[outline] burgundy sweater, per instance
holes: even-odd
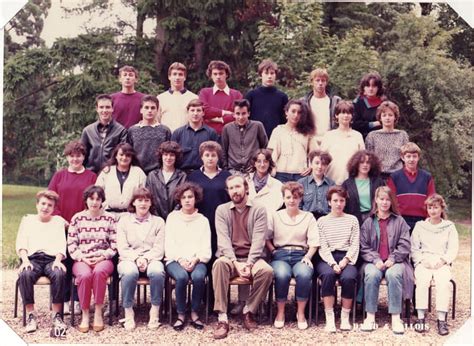
[[[120,92],[118,92],[110,95],[113,101],[113,118],[127,129],[139,122],[142,118],[140,111],[140,106],[141,100],[144,95],[143,93],[137,92],[131,94],[127,94]]]

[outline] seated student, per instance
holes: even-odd
[[[377,109],[376,115],[377,121],[381,122],[382,126],[382,129],[373,131],[368,134],[365,140],[366,149],[372,151],[380,158],[381,164],[381,171],[385,180],[388,178],[391,173],[402,168],[403,167],[403,163],[400,157],[400,148],[409,141],[408,134],[403,130],[394,129],[400,116],[398,106],[394,103],[390,101],[383,101]]]
[[[177,129],[172,133],[171,140],[176,142],[181,146],[183,153],[181,168],[184,171],[189,175],[193,171],[199,169],[202,165],[202,161],[200,157],[199,150],[200,144],[206,141],[212,141],[219,142],[219,137],[215,131],[215,130],[203,123],[204,112],[203,107],[203,102],[197,99],[194,99],[190,101],[186,107],[187,111],[188,123],[185,125]]]
[[[85,168],[89,169],[98,174],[110,157],[112,152],[119,143],[125,143],[127,136],[127,130],[119,123],[112,119],[113,103],[111,96],[104,94],[96,96],[96,110],[98,114],[98,119],[95,123],[90,124],[83,129],[81,137],[81,141],[84,145],[86,149],[86,153],[84,163]]]
[[[287,120],[284,125],[278,125],[273,131],[268,144],[268,149],[272,149],[272,157],[276,164],[276,173],[275,178],[282,182],[295,181],[309,174],[311,169],[307,167],[307,157],[308,153],[311,149],[311,141],[315,128],[313,121],[309,114],[306,104],[300,100],[290,100],[285,107],[285,112]]]
[[[428,308],[428,292],[432,279],[434,279],[436,288],[435,290],[436,294],[435,298],[436,304],[438,333],[441,335],[448,335],[449,331],[446,319],[449,303],[451,272],[451,266],[458,252],[459,247],[458,236],[454,223],[448,220],[445,212],[446,204],[442,196],[436,194],[432,194],[426,199],[425,204],[427,210],[428,216],[426,220],[417,222],[411,237],[411,257],[415,266],[415,273],[416,287],[415,294],[418,319],[415,323],[415,330],[418,332],[423,332],[428,330],[425,318],[425,313]]]
[[[130,144],[126,143],[120,143],[114,150],[111,157],[97,178],[96,185],[104,189],[105,195],[104,207],[106,211],[113,213],[117,218],[117,222],[120,217],[121,213],[125,213],[132,197],[134,189],[145,185],[146,180],[146,176],[140,167],[135,152]]]
[[[226,182],[227,191],[232,201],[219,205],[216,211],[216,226],[218,237],[218,249],[216,255],[217,259],[214,263],[212,270],[212,275],[215,298],[214,311],[218,312],[218,322],[214,330],[214,339],[222,339],[228,335],[229,329],[227,314],[229,282],[233,277],[249,278],[253,280],[251,291],[243,310],[242,321],[245,328],[250,331],[255,330],[258,326],[253,316],[257,311],[259,305],[264,300],[273,279],[273,271],[270,265],[263,260],[267,226],[267,219],[265,207],[254,204],[248,200],[248,186],[243,176],[233,176],[227,177]]]
[[[117,247],[120,261],[117,268],[122,286],[122,303],[125,313],[124,330],[133,330],[136,326],[134,318],[133,302],[138,278],[142,276],[149,278],[150,284],[151,306],[149,313],[148,329],[156,329],[160,326],[159,317],[159,312],[165,280],[165,273],[162,261],[164,254],[164,232],[165,223],[163,219],[150,213],[153,202],[151,193],[148,189],[141,187],[134,190],[127,213],[121,217],[117,225]]]
[[[227,81],[231,74],[231,71],[229,65],[222,61],[214,60],[209,63],[206,73],[207,77],[213,80],[214,86],[201,89],[199,93],[199,98],[204,104],[204,114],[205,123],[216,131],[219,136],[222,132],[223,126],[233,120],[233,101],[239,99],[243,98],[242,94],[237,90],[229,88]]]
[[[174,199],[174,193],[178,186],[184,183],[186,179],[186,175],[183,171],[179,169],[182,156],[182,152],[180,146],[176,142],[168,141],[161,144],[156,153],[159,168],[151,171],[146,180],[146,186],[152,194],[154,209],[154,213],[166,220],[169,213],[174,210],[177,204]]]
[[[185,125],[187,120],[186,117],[186,107],[190,101],[198,98],[198,96],[185,88],[185,83],[187,75],[187,69],[185,65],[178,62],[173,62],[168,69],[168,78],[170,82],[170,88],[157,96],[160,104],[159,112],[161,124],[166,125],[171,131],[175,131],[178,128]]]
[[[391,323],[393,334],[404,334],[404,326],[400,318],[402,303],[405,299],[411,299],[413,295],[413,269],[410,262],[410,244],[409,227],[398,212],[395,196],[388,186],[380,186],[375,192],[372,214],[362,225],[360,236],[360,255],[363,261],[361,272],[364,288],[365,309],[368,315],[361,326],[361,331],[372,331],[376,329],[375,314],[377,310],[380,282],[385,277],[388,287],[388,311],[391,316]]]
[[[27,215],[22,218],[19,228],[16,241],[16,251],[21,259],[21,264],[19,268],[19,287],[22,299],[26,309],[27,321],[25,331],[29,333],[36,331],[38,327],[37,314],[35,310],[34,285],[41,275],[47,276],[51,282],[52,306],[53,314],[52,323],[54,328],[66,329],[67,327],[63,321],[61,314],[66,282],[66,267],[60,262],[66,258],[66,240],[65,233],[66,221],[61,217],[52,215],[59,197],[55,191],[45,190],[36,193],[36,203],[37,215]]]
[[[83,192],[86,209],[74,215],[68,230],[68,248],[71,258],[75,261],[73,265],[73,273],[76,279],[78,294],[82,312],[82,319],[78,329],[83,333],[87,333],[89,329],[89,311],[92,292],[94,293],[95,308],[93,330],[100,333],[104,328],[104,324],[102,311],[105,294],[107,278],[113,273],[114,267],[112,260],[116,253],[116,220],[114,215],[105,211],[102,207],[105,197],[104,190],[98,186],[91,186]]]
[[[145,174],[147,174],[158,167],[158,163],[155,157],[155,153],[160,145],[162,143],[171,139],[171,130],[166,126],[159,123],[158,116],[158,111],[159,103],[156,97],[150,95],[146,95],[142,98],[140,112],[142,116],[142,120],[138,123],[129,128],[127,136],[127,141],[133,148],[136,154],[138,160]]]
[[[297,181],[304,187],[304,195],[301,202],[301,210],[312,212],[316,219],[318,219],[322,216],[327,215],[330,211],[326,196],[329,188],[336,183],[326,176],[326,172],[329,165],[333,159],[329,153],[320,150],[310,151],[308,157],[311,169],[311,174]]]
[[[371,72],[364,75],[361,80],[359,86],[359,94],[353,102],[354,104],[354,122],[353,126],[354,130],[359,131],[365,139],[369,132],[376,130],[381,128],[381,122],[376,117],[376,113],[377,109],[384,99],[385,99],[382,79],[379,73],[375,72]]]
[[[261,77],[262,85],[250,91],[244,97],[249,101],[250,105],[249,111],[251,120],[259,121],[263,124],[267,136],[270,137],[274,128],[279,125],[285,123],[285,115],[284,108],[288,101],[288,96],[283,92],[276,88],[276,82],[278,67],[276,63],[269,59],[264,59],[258,66],[258,75]]]
[[[396,194],[399,207],[400,213],[410,227],[410,235],[416,223],[416,222],[424,220],[427,214],[424,206],[424,202],[427,197],[435,193],[435,188],[434,179],[428,171],[418,168],[418,164],[421,154],[421,150],[418,145],[412,142],[408,142],[400,148],[402,158],[405,167],[392,173],[387,181],[387,186]]]
[[[314,121],[316,129],[315,137],[314,138],[319,146],[321,143],[322,138],[327,131],[328,131],[337,127],[334,121],[335,117],[335,105],[342,99],[338,96],[333,94],[328,94],[329,75],[326,69],[321,68],[317,68],[310,72],[310,81],[312,88],[312,90],[306,94],[303,98],[309,108],[311,116]]]
[[[177,188],[174,195],[175,201],[181,205],[181,209],[170,213],[166,221],[165,238],[166,269],[168,273],[176,282],[176,301],[178,316],[173,328],[179,332],[185,328],[186,293],[189,280],[192,280],[191,314],[191,325],[198,330],[204,329],[204,324],[200,321],[198,313],[205,290],[205,280],[207,273],[206,265],[211,257],[211,234],[209,222],[206,217],[199,213],[196,204],[202,200],[202,190],[197,184],[187,182]]]
[[[352,215],[356,216],[361,226],[370,213],[373,203],[375,190],[380,186],[385,185],[383,180],[380,176],[380,163],[378,157],[372,152],[365,150],[359,150],[350,159],[347,165],[347,170],[349,173],[349,178],[344,181],[342,185],[348,193],[349,198],[346,204],[345,212]]]
[[[125,65],[119,69],[119,81],[121,84],[121,91],[114,93],[110,95],[114,104],[113,114],[113,118],[119,123],[127,129],[137,123],[141,120],[140,107],[141,100],[144,94],[136,91],[135,89],[135,85],[138,81],[139,76],[137,71],[134,67]]]
[[[334,289],[336,280],[339,280],[342,287],[341,293],[342,301],[341,320],[340,329],[346,331],[352,329],[349,319],[354,293],[357,277],[357,270],[355,266],[358,257],[359,249],[359,227],[357,219],[352,215],[344,214],[344,209],[347,199],[347,192],[340,186],[333,186],[328,189],[327,198],[331,211],[328,215],[322,217],[317,221],[319,230],[320,246],[320,253],[321,261],[317,261],[316,270],[321,280],[321,295],[323,299],[326,319],[325,331],[329,333],[336,332],[334,309],[333,308],[335,300]]]
[[[347,165],[352,155],[359,150],[365,149],[365,145],[361,134],[351,128],[354,108],[352,102],[343,100],[336,105],[335,112],[335,120],[337,125],[336,129],[326,132],[321,141],[320,149],[326,151],[331,155],[333,159],[329,165],[327,173],[327,176],[333,180],[336,184],[340,185],[348,178]]]
[[[223,167],[228,170],[233,174],[244,174],[246,168],[251,155],[258,149],[267,147],[268,139],[263,125],[260,121],[249,120],[249,111],[250,105],[248,100],[243,99],[241,100],[235,100],[233,104],[233,116],[235,121],[224,126],[221,137],[223,153]]]
[[[319,232],[315,218],[311,213],[300,210],[299,206],[304,193],[303,186],[296,182],[286,182],[282,188],[282,192],[286,208],[272,214],[265,247],[272,253],[272,260],[271,265],[274,271],[275,283],[275,293],[277,305],[277,313],[274,323],[275,328],[283,328],[285,323],[285,305],[287,301],[290,280],[293,275],[296,281],[295,293],[297,304],[297,327],[302,330],[309,328],[305,316],[305,309],[310,293],[312,285],[313,269],[312,258],[319,246]]]

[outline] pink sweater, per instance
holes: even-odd
[[[210,121],[211,119],[216,117],[221,118],[223,110],[232,111],[233,113],[233,100],[243,99],[242,94],[238,91],[234,89],[230,89],[230,95],[228,95],[222,91],[217,91],[216,94],[213,94],[213,87],[201,89],[199,93],[199,98],[204,104],[204,111],[205,115],[204,118],[205,123],[216,131],[220,135],[225,124],[234,121],[233,117],[229,115],[223,116],[224,123]]]

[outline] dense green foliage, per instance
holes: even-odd
[[[4,175],[10,181],[44,183],[62,163],[62,147],[65,142],[78,136],[83,127],[95,118],[93,98],[97,93],[118,91],[117,70],[123,64],[132,64],[140,70],[138,90],[155,94],[167,87],[167,67],[174,61],[181,61],[189,67],[187,86],[195,92],[209,83],[204,71],[209,60],[220,59],[228,61],[233,73],[229,84],[244,92],[259,83],[255,68],[263,58],[273,58],[280,66],[280,85],[291,97],[301,97],[309,90],[308,75],[314,67],[325,67],[330,72],[330,89],[348,100],[356,97],[359,78],[368,71],[377,70],[382,74],[388,97],[400,106],[402,116],[399,124],[424,151],[422,165],[434,173],[438,191],[451,196],[470,196],[472,133],[473,72],[472,67],[472,30],[448,7],[441,4],[423,8],[423,16],[414,15],[414,4],[378,3],[339,3],[209,0],[204,2],[159,0],[121,0],[122,4],[133,10],[134,16],[120,19],[107,28],[99,29],[90,28],[87,33],[70,39],[58,39],[51,48],[45,48],[38,36],[51,1],[34,0],[25,10],[35,15],[15,19],[10,24],[20,36],[31,19],[35,22],[34,40],[22,45],[6,39],[4,127]],[[96,15],[108,11],[108,0],[95,0],[69,12]],[[146,34],[144,24],[148,21],[154,24],[153,34]]]

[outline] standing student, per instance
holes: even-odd
[[[427,171],[418,167],[421,154],[421,150],[418,145],[412,142],[408,142],[400,148],[401,154],[401,158],[404,163],[404,167],[392,173],[386,183],[396,195],[401,214],[410,227],[410,235],[416,223],[425,219],[427,215],[424,203],[427,197],[435,193],[435,187],[434,180],[431,174]]]
[[[359,254],[359,225],[357,220],[354,216],[344,213],[344,209],[347,199],[347,192],[340,186],[333,186],[328,190],[327,199],[332,211],[328,215],[321,217],[318,221],[320,244],[320,253],[321,261],[317,261],[316,270],[321,280],[321,295],[323,299],[326,319],[325,331],[329,333],[336,332],[334,309],[333,310],[335,300],[334,289],[336,280],[339,280],[341,286],[342,308],[340,330],[351,330],[352,327],[349,321],[349,316],[354,298],[354,291],[357,279],[357,269],[355,265]]]
[[[149,95],[145,95],[141,101],[141,105],[140,112],[142,116],[142,120],[137,124],[133,125],[128,131],[127,140],[133,148],[143,171],[147,174],[158,167],[158,163],[156,159],[155,154],[160,144],[166,141],[169,141],[171,137],[171,132],[168,127],[160,123],[158,116],[159,101],[156,97]]]
[[[86,168],[92,170],[95,174],[99,173],[107,161],[111,156],[112,152],[119,143],[125,143],[127,136],[127,130],[119,123],[112,119],[113,103],[111,96],[104,94],[96,96],[96,110],[98,114],[98,119],[95,123],[90,124],[83,129],[81,137],[81,141],[84,145],[86,149],[84,164]]]
[[[373,151],[379,158],[381,162],[381,171],[384,179],[387,179],[393,172],[402,168],[403,167],[403,163],[400,157],[400,148],[409,141],[408,134],[403,130],[394,129],[400,116],[398,106],[394,103],[390,101],[383,101],[377,109],[376,118],[382,125],[382,129],[373,131],[368,134],[365,140],[365,143],[367,150]]]
[[[16,251],[21,260],[19,271],[19,287],[26,314],[27,322],[24,330],[29,333],[36,331],[38,327],[37,316],[35,309],[34,286],[39,277],[43,275],[47,276],[51,283],[51,292],[53,316],[52,320],[53,328],[59,328],[64,330],[68,327],[64,323],[61,313],[66,282],[66,267],[61,263],[66,257],[66,244],[65,229],[67,222],[60,216],[52,215],[59,198],[57,192],[47,190],[36,193],[36,206],[37,214],[25,215],[21,221],[16,240]]]
[[[219,141],[219,138],[215,130],[203,123],[204,113],[204,103],[196,98],[190,101],[186,107],[188,120],[187,124],[177,129],[172,133],[171,140],[176,142],[181,146],[183,153],[181,168],[184,171],[188,174],[202,166],[202,161],[199,154],[199,148],[201,144],[206,141]]]
[[[308,167],[307,156],[311,148],[312,137],[314,133],[314,125],[313,121],[309,115],[308,109],[303,101],[299,100],[290,100],[285,107],[285,112],[287,120],[284,125],[278,125],[273,131],[268,144],[268,149],[272,149],[272,157],[276,164],[276,173],[275,178],[282,182],[295,181],[309,174],[311,169]]]
[[[418,318],[414,325],[417,332],[425,332],[427,329],[425,314],[428,307],[428,293],[432,279],[434,279],[436,288],[436,295],[435,299],[436,303],[438,334],[443,335],[450,334],[446,320],[446,316],[449,308],[450,282],[452,275],[452,270],[451,266],[458,252],[459,247],[458,234],[456,229],[454,223],[448,220],[445,213],[446,205],[443,197],[437,194],[433,194],[426,199],[425,204],[428,215],[427,219],[416,223],[411,239],[411,254],[415,269],[416,291],[415,289],[416,302],[416,306]]]
[[[178,128],[185,125],[187,121],[186,113],[186,107],[191,100],[199,98],[198,96],[185,88],[185,83],[187,76],[187,69],[185,65],[179,62],[173,62],[168,69],[168,78],[170,82],[170,88],[157,96],[160,104],[159,112],[160,116],[160,123],[168,127],[171,131],[175,131]]]
[[[105,197],[104,190],[98,186],[91,186],[84,193],[84,200],[86,209],[74,215],[68,230],[68,249],[72,259],[74,260],[73,271],[78,288],[79,299],[82,311],[82,319],[78,329],[85,334],[89,331],[89,311],[92,293],[94,293],[95,311],[94,315],[93,330],[100,333],[104,328],[104,324],[102,311],[105,294],[107,278],[113,273],[114,267],[112,260],[116,253],[116,220],[114,215],[105,211],[102,207]]]
[[[375,72],[370,72],[363,76],[359,85],[359,94],[354,101],[354,129],[362,134],[364,140],[370,131],[376,130],[381,128],[381,122],[376,117],[377,109],[384,99],[385,99],[382,79],[379,73]]]
[[[214,83],[213,87],[204,88],[199,91],[199,99],[204,103],[205,123],[216,131],[220,135],[224,125],[232,121],[233,119],[233,101],[239,99],[243,98],[242,94],[238,91],[229,87],[227,81],[231,75],[231,71],[229,65],[222,61],[214,60],[209,63],[206,73],[207,77],[211,79]]]
[[[353,154],[359,150],[365,149],[365,145],[361,134],[351,128],[354,109],[353,104],[349,101],[340,101],[336,106],[335,115],[335,119],[338,126],[336,129],[328,131],[323,137],[321,143],[321,150],[327,151],[331,155],[333,159],[329,165],[327,175],[330,178],[338,185],[342,184],[344,180],[348,178],[347,164]]]
[[[83,164],[85,159],[86,151],[84,144],[77,139],[66,144],[64,151],[68,164],[67,168],[57,171],[53,176],[48,186],[49,190],[54,191],[59,195],[59,199],[55,204],[54,215],[58,215],[62,217],[69,223],[73,215],[84,209],[83,193],[85,189],[96,182],[97,177],[95,173],[85,168]],[[66,285],[65,288],[64,300],[65,304],[64,306],[65,314],[68,314],[72,308],[74,308],[75,313],[80,314],[80,308],[77,295],[77,290],[74,290],[74,307],[70,306],[70,285]],[[70,283],[72,276],[72,268],[73,262],[66,250],[66,258],[64,262],[67,270],[66,280]],[[65,230],[66,235],[68,230]]]
[[[400,318],[403,300],[412,298],[414,285],[413,270],[410,260],[410,244],[409,227],[399,214],[396,202],[396,198],[392,191],[387,186],[380,186],[375,192],[372,215],[362,224],[360,238],[360,255],[362,260],[361,275],[363,279],[365,304],[365,309],[367,316],[360,328],[364,331],[375,331],[375,314],[377,310],[379,292],[381,280],[385,278],[388,288],[388,311],[391,316],[391,326],[394,334],[404,334],[404,326]]]
[[[250,105],[248,100],[243,99],[234,101],[233,114],[235,121],[224,126],[222,133],[223,163],[223,167],[228,170],[233,174],[244,174],[249,160],[251,156],[256,150],[267,147],[268,139],[263,125],[260,121],[249,120],[250,113],[249,112]]]
[[[249,101],[250,105],[249,111],[251,120],[260,121],[264,126],[267,136],[270,137],[275,127],[285,123],[285,115],[284,108],[288,101],[288,96],[275,86],[277,77],[278,67],[276,63],[269,59],[264,59],[258,66],[258,74],[261,78],[261,86],[249,91],[244,97]]]
[[[105,193],[104,207],[106,211],[113,213],[119,220],[121,213],[126,213],[132,197],[134,189],[145,185],[146,179],[146,175],[140,167],[138,160],[134,151],[130,144],[126,143],[121,143],[115,148],[111,158],[106,165],[97,178],[96,185],[104,189]]]
[[[372,152],[365,150],[359,150],[350,159],[347,165],[347,170],[349,173],[349,178],[344,181],[342,185],[348,193],[349,198],[346,204],[345,211],[347,213],[356,216],[361,226],[365,220],[369,217],[372,208],[375,192],[378,187],[385,185],[383,180],[380,176],[380,162],[377,156]]]
[[[176,142],[168,141],[161,144],[156,153],[157,159],[159,163],[159,167],[151,172],[148,176],[146,182],[146,187],[151,191],[156,214],[166,220],[169,213],[173,211],[177,204],[174,198],[174,192],[180,185],[184,183],[186,179],[186,175],[183,171],[179,169],[182,156],[182,152],[180,147]]]
[[[333,159],[329,153],[319,150],[311,151],[308,157],[311,169],[311,174],[298,180],[299,183],[303,186],[304,192],[303,198],[301,200],[301,210],[312,212],[316,219],[318,219],[322,216],[327,215],[330,211],[326,196],[328,191],[331,186],[335,185],[334,181],[327,177],[326,173],[328,166]]]
[[[136,91],[135,87],[139,77],[138,72],[134,67],[126,65],[119,69],[119,80],[121,84],[121,91],[111,94],[114,105],[113,118],[127,129],[141,120],[140,107],[141,100],[144,94]]]
[[[338,96],[333,94],[328,94],[329,75],[326,69],[321,68],[317,68],[310,72],[310,81],[312,88],[303,98],[309,108],[311,116],[315,124],[316,131],[315,135],[315,139],[320,146],[322,138],[326,132],[335,128],[336,124],[334,120],[335,112],[335,105],[342,99]]]

